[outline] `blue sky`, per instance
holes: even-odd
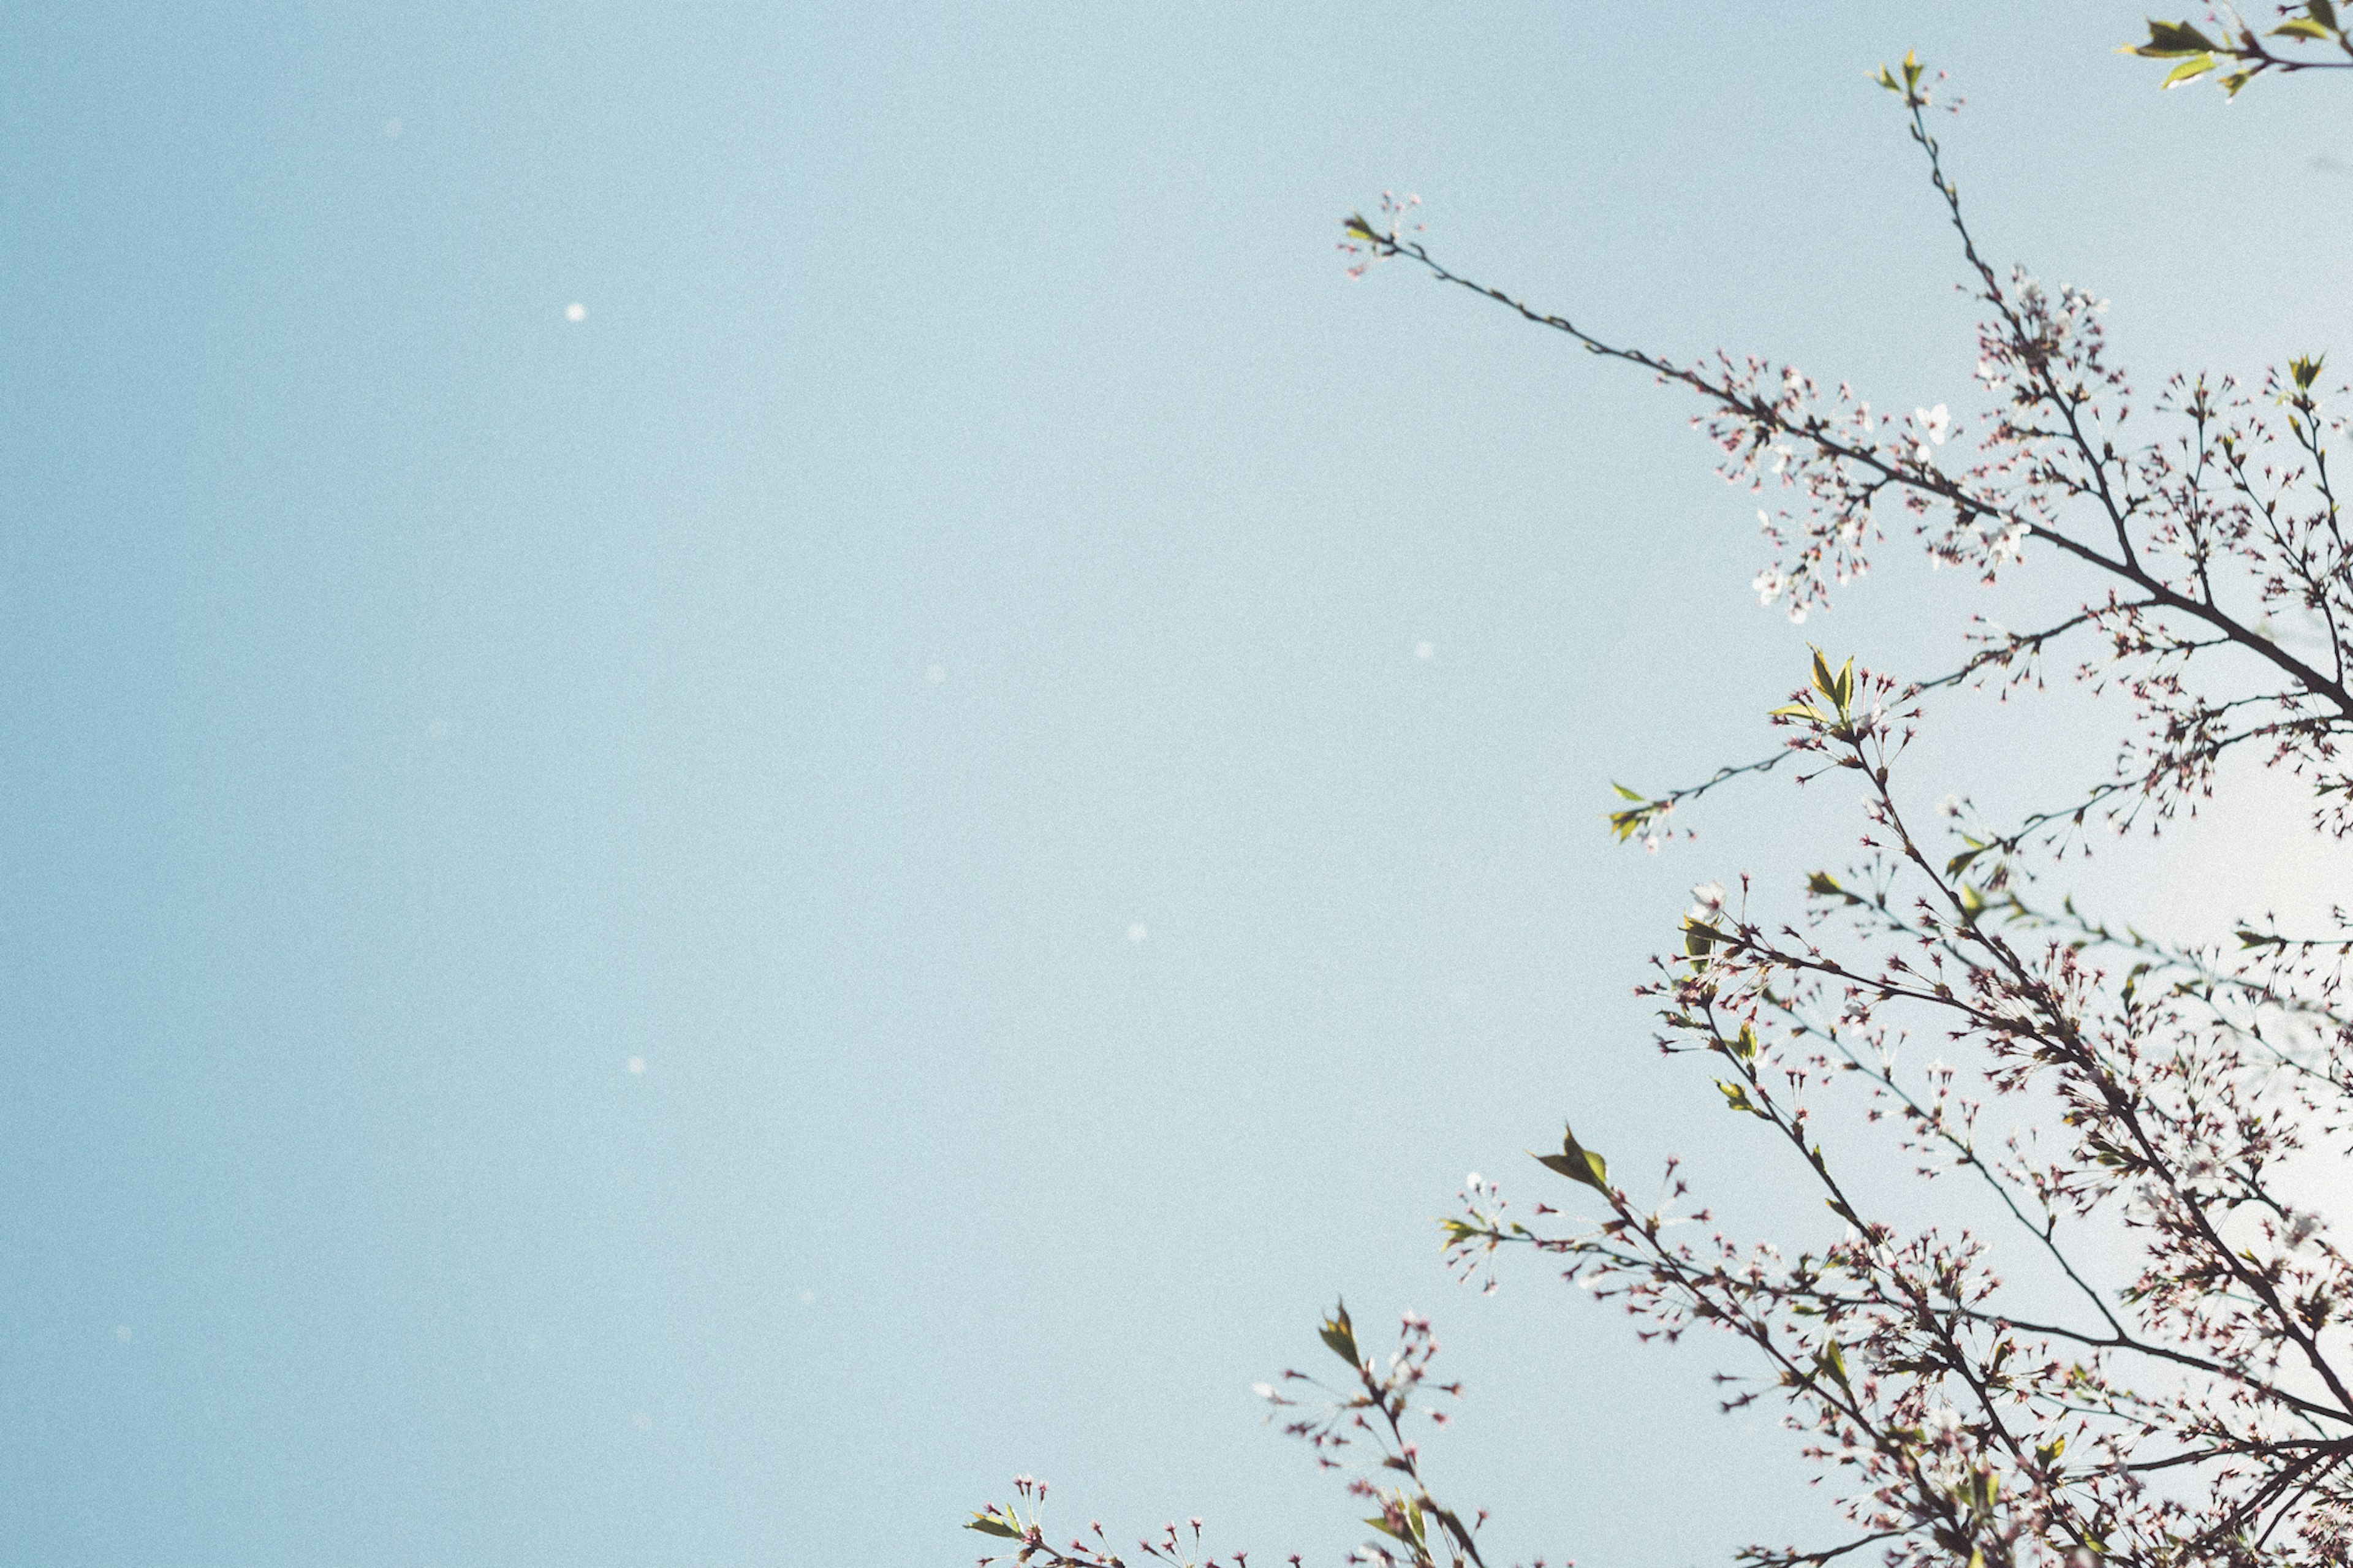
[[[1343,1291],[1365,1322],[1430,1311],[1472,1397],[1438,1464],[1509,1552],[1700,1563],[1810,1518],[1786,1438],[1711,1413],[1711,1347],[1659,1352],[1529,1269],[1488,1299],[1446,1279],[1430,1221],[1474,1167],[1514,1184],[1565,1116],[1621,1162],[1683,1148],[1767,1222],[1799,1223],[1648,1041],[1631,986],[1699,881],[1750,868],[1778,888],[1843,843],[1846,804],[1760,785],[1656,859],[1611,845],[1598,821],[1611,778],[1660,787],[1755,753],[1811,637],[1911,675],[1940,671],[1980,595],[1902,551],[1833,614],[1799,629],[1753,605],[1754,501],[1719,484],[1676,399],[1393,267],[1345,280],[1336,223],[1388,187],[1420,193],[1433,244],[1468,268],[1662,353],[1755,348],[1857,383],[1884,406],[1969,402],[1973,352],[1949,244],[1873,64],[1916,46],[1972,100],[1947,139],[1989,249],[2106,293],[2125,363],[2253,366],[2343,342],[2353,286],[2347,174],[2315,162],[2327,85],[2158,95],[2119,7],[1819,5],[1677,13],[1567,6],[147,6],[83,4],[0,15],[0,629],[9,674],[0,761],[0,1270],[16,1349],[0,1363],[0,1562],[253,1564],[947,1563],[975,1552],[958,1521],[1021,1470],[1050,1478],[1059,1518],[1137,1532],[1198,1510],[1225,1543],[1334,1555],[1356,1532],[1338,1489],[1257,1420],[1249,1384],[1309,1355],[1314,1315]],[[2063,698],[2009,715],[1961,702],[1921,752],[1923,791],[2035,805],[2102,765],[2102,711]],[[2277,890],[2263,857],[2192,832],[2208,907]],[[2030,573],[1996,608],[2061,592]]]

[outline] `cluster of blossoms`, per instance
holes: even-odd
[[[1384,191],[1379,198],[1377,220],[1368,220],[1360,214],[1353,214],[1345,226],[1347,237],[1338,244],[1339,250],[1354,258],[1345,269],[1348,279],[1359,279],[1382,260],[1399,252],[1399,244],[1406,235],[1426,231],[1427,224],[1414,220],[1414,212],[1422,205],[1420,196],[1409,194],[1400,198],[1389,191]]]
[[[1111,1548],[1108,1534],[1100,1521],[1090,1522],[1089,1537],[1074,1537],[1061,1549],[1050,1544],[1042,1514],[1048,1484],[1025,1474],[1014,1479],[1015,1502],[990,1505],[976,1512],[965,1528],[1011,1543],[1003,1556],[980,1559],[983,1565],[1008,1561],[1034,1568],[1126,1568],[1126,1561]],[[1236,1551],[1224,1558],[1201,1555],[1202,1520],[1193,1516],[1183,1531],[1174,1521],[1165,1525],[1159,1536],[1141,1541],[1136,1549],[1143,1563],[1158,1563],[1166,1568],[1248,1568],[1247,1553]],[[1295,1554],[1288,1560],[1296,1568],[1302,1560]]]

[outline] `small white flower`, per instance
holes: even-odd
[[[1958,818],[1962,812],[1962,804],[1957,795],[1948,794],[1938,805],[1937,809],[1940,815],[1949,818]]]
[[[1947,405],[1940,403],[1932,409],[1915,408],[1915,416],[1934,445],[1942,446],[1949,437],[1952,422]]]
[[[1694,897],[1699,905],[1711,910],[1719,909],[1724,905],[1726,895],[1725,889],[1720,882],[1711,881],[1695,886],[1692,890]]]

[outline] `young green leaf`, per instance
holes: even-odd
[[[1843,1388],[1848,1384],[1848,1373],[1841,1349],[1836,1341],[1829,1341],[1823,1346],[1817,1358],[1817,1364]]]
[[[1320,1331],[1321,1339],[1335,1354],[1354,1367],[1362,1365],[1362,1359],[1354,1338],[1351,1320],[1343,1300],[1336,1304],[1334,1313],[1323,1321]]]
[[[1609,1192],[1606,1163],[1602,1156],[1579,1145],[1571,1130],[1565,1128],[1562,1153],[1535,1156],[1542,1164],[1560,1174],[1592,1187],[1607,1195]]]
[[[2193,79],[2214,69],[2218,62],[2211,54],[2201,54],[2185,60],[2169,73],[2160,85],[2166,89]]]
[[[2217,47],[2199,30],[2186,22],[2171,23],[2149,19],[2147,23],[2149,41],[2143,45],[2130,47],[2126,51],[2146,58],[2176,58],[2212,51]]]

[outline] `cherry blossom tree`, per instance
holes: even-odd
[[[1771,716],[1786,742],[1772,754],[1658,797],[1625,790],[1610,821],[1620,839],[1657,841],[1679,806],[1757,773],[1852,776],[1863,795],[1857,851],[1784,901],[1747,885],[1705,885],[1647,981],[1663,1050],[1704,1059],[1724,1112],[1760,1121],[1843,1232],[1796,1254],[1717,1227],[1674,1162],[1639,1194],[1567,1130],[1524,1209],[1474,1177],[1444,1227],[1449,1257],[1470,1279],[1533,1252],[1666,1341],[1703,1327],[1728,1338],[1725,1405],[1778,1407],[1846,1521],[1827,1544],[1746,1548],[1742,1560],[1783,1568],[1854,1558],[1972,1568],[2334,1564],[2353,1562],[2353,1255],[2283,1176],[2300,1153],[2353,1154],[2353,916],[2305,931],[2251,922],[2221,944],[2178,943],[2093,919],[2042,889],[2094,832],[2151,827],[2213,801],[2223,760],[2241,753],[2304,782],[2318,840],[2353,831],[2353,522],[2337,493],[2348,420],[2316,354],[2245,384],[2227,375],[2173,374],[2143,399],[2106,351],[2101,299],[1990,263],[1973,237],[1936,132],[1938,79],[1912,58],[1878,72],[1921,156],[1980,313],[1977,372],[1989,412],[1877,410],[1852,386],[1753,356],[1684,363],[1610,338],[1457,271],[1430,250],[1409,198],[1346,221],[1352,273],[1403,262],[1694,399],[1730,481],[1758,492],[1770,556],[1756,592],[1799,620],[1864,569],[1892,527],[1984,581],[2031,567],[2079,584],[2073,611],[2022,631],[1980,620],[1953,669],[1914,681],[1816,653],[1806,682]],[[1436,1494],[1419,1447],[1447,1419],[1429,1323],[1409,1314],[1393,1353],[1375,1354],[1342,1305],[1321,1326],[1339,1375],[1292,1373],[1261,1390],[1277,1416],[1370,1510],[1363,1565],[1479,1568],[1482,1514]],[[1904,757],[1942,690],[2041,682],[2051,666],[2123,698],[2131,713],[2108,777],[2061,809],[1996,823],[1908,773]],[[2327,0],[2306,0],[2263,31],[2226,10],[2205,24],[2152,22],[2138,55],[2177,62],[2165,85],[2212,76],[2233,96],[2259,76],[2353,66],[2353,43]],[[1040,1516],[1047,1488],[1027,1479],[970,1521],[1007,1561],[1053,1568],[1113,1568],[1124,1560],[1103,1528],[1058,1546]],[[1841,1152],[1856,1121],[1892,1123],[1925,1188],[1891,1204]],[[1202,1562],[1199,1521],[1139,1544],[1138,1563]]]

